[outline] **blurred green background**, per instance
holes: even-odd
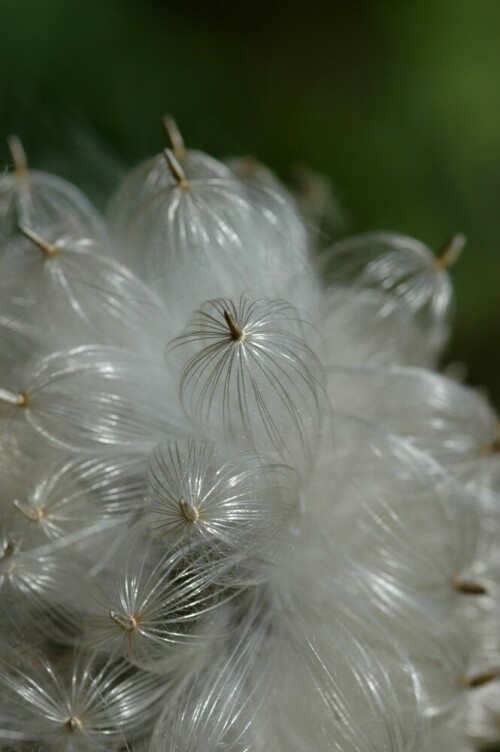
[[[167,111],[175,115],[188,143],[220,156],[252,153],[286,177],[290,167],[301,163],[328,175],[346,212],[349,232],[377,229],[397,230],[417,237],[436,249],[453,231],[463,231],[469,239],[467,249],[452,272],[457,294],[456,332],[446,359],[468,362],[470,383],[488,386],[496,405],[500,407],[500,221],[500,0],[359,0],[352,2],[309,0],[303,4],[272,0],[242,3],[204,0],[0,0],[0,159],[3,168],[8,162],[4,139],[13,130],[21,136],[33,166],[51,168],[79,181],[100,204],[125,167],[163,147],[160,117]]]

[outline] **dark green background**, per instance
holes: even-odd
[[[219,155],[251,152],[285,176],[290,166],[301,162],[329,175],[348,214],[350,230],[387,229],[414,235],[436,249],[453,231],[462,230],[469,238],[467,249],[453,272],[457,295],[456,333],[447,358],[468,361],[470,382],[487,386],[500,406],[500,221],[500,2],[496,0],[359,0],[355,2],[274,0],[242,3],[207,0],[167,2],[147,0],[0,0],[0,139],[15,130],[27,145],[32,164],[58,170],[81,182],[100,203],[122,168],[162,147],[160,117],[166,110],[175,114],[188,143]],[[7,165],[7,153],[1,146],[0,163]]]

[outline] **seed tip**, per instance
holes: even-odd
[[[15,498],[12,503],[15,509],[21,513],[24,517],[30,521],[35,522],[39,522],[45,518],[46,514],[46,510],[42,507],[37,505],[33,505],[21,502]]]
[[[447,240],[440,248],[433,262],[433,268],[436,270],[444,270],[449,268],[454,265],[461,253],[466,243],[466,236],[462,233],[457,233]]]
[[[183,169],[174,153],[171,149],[167,148],[164,152],[168,167],[171,173],[175,179],[179,188],[186,190],[189,188],[189,183]]]
[[[57,246],[46,241],[37,233],[30,229],[24,226],[20,225],[19,228],[21,234],[29,240],[35,245],[48,257],[56,255],[59,251]]]
[[[77,731],[82,729],[82,724],[81,719],[76,716],[71,716],[65,720],[64,725],[65,730],[69,733],[73,733]]]
[[[487,672],[470,677],[465,677],[463,681],[463,685],[467,688],[475,688],[480,687],[497,679],[499,676],[498,672],[494,671],[490,671],[492,672]]]
[[[28,396],[26,392],[22,392],[16,393],[9,390],[0,388],[0,402],[4,402],[11,405],[19,407],[26,407],[28,404]]]
[[[470,595],[486,595],[488,592],[486,588],[479,583],[471,581],[463,580],[458,576],[455,576],[452,580],[452,584],[455,589],[459,592],[463,594]]]
[[[25,178],[28,172],[26,155],[20,139],[17,135],[14,134],[8,137],[7,142],[14,166],[14,173],[17,179]]]
[[[224,309],[223,314],[227,325],[229,329],[231,334],[231,338],[235,341],[241,341],[244,337],[244,332],[238,324],[235,319],[230,312],[226,309]]]
[[[26,392],[23,391],[19,393],[18,398],[18,405],[21,407],[26,407],[28,404],[28,396]]]
[[[179,506],[183,516],[187,522],[192,523],[197,523],[200,517],[200,512],[199,507],[188,501],[182,498],[179,501]]]
[[[0,561],[10,558],[15,554],[17,546],[17,542],[14,538],[9,538],[6,542],[0,555]]]
[[[123,614],[110,610],[109,615],[110,619],[122,629],[126,632],[131,632],[135,630],[138,625],[138,621],[135,615],[127,614]]]
[[[186,155],[186,151],[184,141],[181,133],[174,118],[168,114],[163,117],[163,124],[167,137],[170,142],[172,151],[175,156],[178,160],[184,159]]]

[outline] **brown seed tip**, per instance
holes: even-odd
[[[135,630],[138,625],[138,621],[136,616],[128,614],[121,614],[114,611],[110,611],[109,614],[110,619],[122,629],[126,632],[131,632]]]
[[[25,407],[27,406],[29,401],[27,392],[20,392],[19,394],[18,401],[18,405],[21,407]]]
[[[69,733],[74,733],[77,731],[82,729],[82,723],[80,719],[76,716],[71,716],[65,720],[64,725],[64,729]]]
[[[484,595],[488,593],[487,589],[479,583],[468,581],[463,580],[459,577],[455,576],[452,581],[453,587],[461,593],[469,595]]]
[[[22,392],[18,393],[8,390],[0,388],[0,402],[4,402],[10,405],[21,407],[26,407],[28,403],[28,396],[26,392]]]
[[[165,115],[163,119],[163,124],[167,137],[170,142],[173,153],[178,160],[184,159],[186,155],[186,151],[184,141],[181,133],[174,118],[170,115]]]
[[[20,512],[24,517],[30,521],[35,522],[41,522],[47,515],[46,509],[42,507],[37,505],[33,505],[21,502],[15,498],[12,503],[16,510]]]
[[[466,238],[464,234],[459,233],[454,235],[444,243],[438,252],[433,263],[433,268],[436,270],[442,270],[450,268],[456,261],[460,255],[466,243]]]
[[[226,308],[223,313],[227,325],[231,333],[231,338],[235,341],[241,341],[244,337],[244,333],[230,312]]]
[[[180,509],[185,520],[190,523],[197,523],[200,517],[200,512],[199,507],[184,499],[180,499],[179,504]]]
[[[482,686],[495,680],[499,677],[498,672],[485,672],[485,673],[465,678],[463,683],[466,688],[476,688]]]
[[[14,165],[14,173],[17,179],[21,179],[26,177],[28,172],[26,155],[20,139],[17,135],[12,135],[7,139],[8,146]]]
[[[12,539],[8,539],[5,544],[1,553],[0,557],[0,561],[10,558],[15,554],[17,546],[16,540]]]
[[[56,245],[49,243],[42,238],[35,232],[30,229],[23,226],[19,226],[19,229],[22,234],[35,245],[48,257],[56,255],[59,251],[59,249]]]
[[[171,173],[175,179],[179,188],[185,190],[189,189],[190,186],[183,169],[180,164],[173,151],[169,149],[165,149],[164,153],[169,169]]]

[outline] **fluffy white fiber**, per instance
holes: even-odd
[[[500,741],[500,466],[497,416],[481,394],[429,369],[436,367],[450,331],[452,288],[448,270],[464,245],[457,235],[435,254],[417,240],[385,231],[339,240],[321,251],[309,219],[301,215],[300,204],[268,169],[247,157],[221,161],[186,147],[172,118],[165,119],[169,147],[134,170],[115,193],[104,221],[78,189],[53,176],[29,170],[19,140],[11,138],[12,166],[0,180],[0,752],[470,752],[484,743]]]

